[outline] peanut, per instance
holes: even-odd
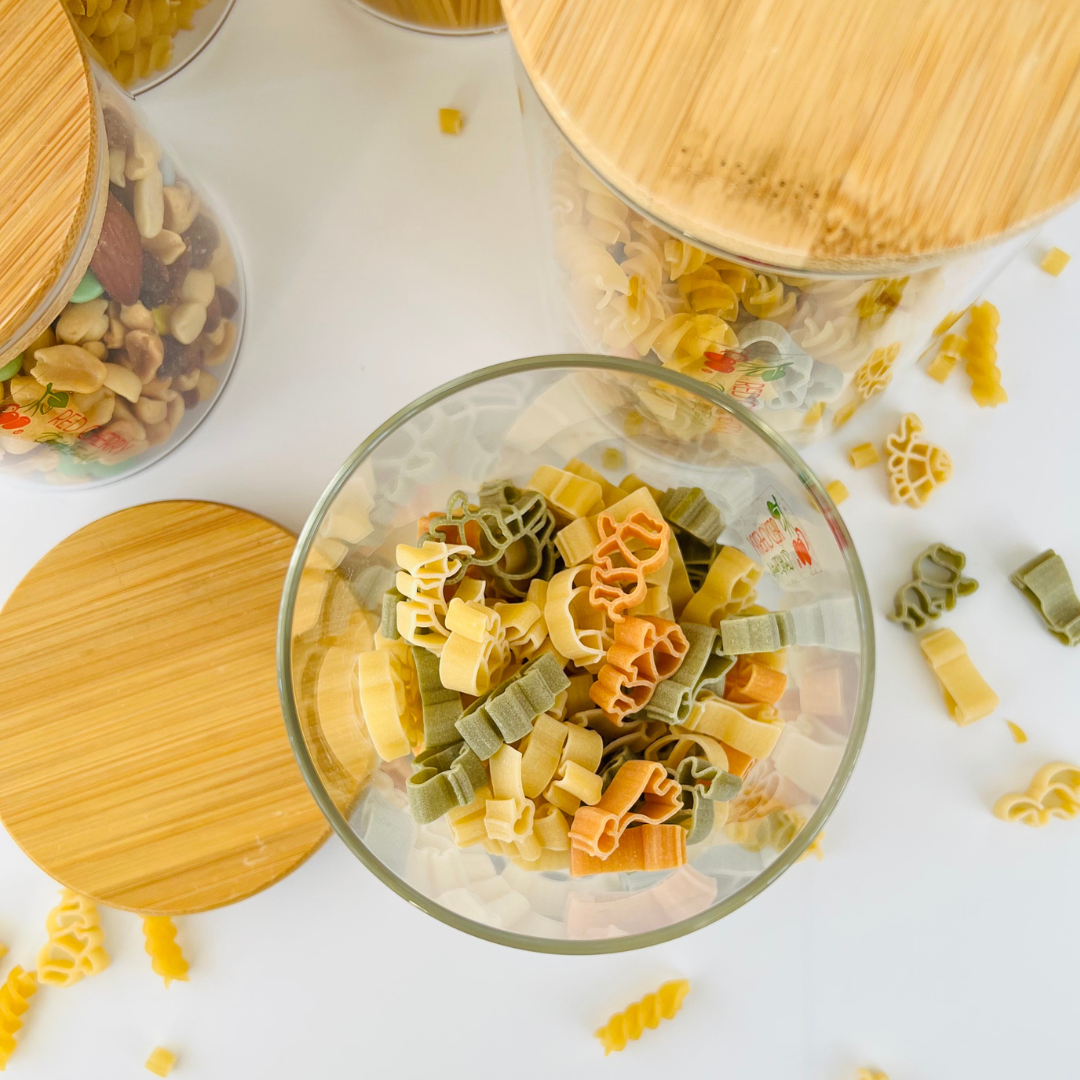
[[[206,321],[206,307],[201,304],[189,301],[177,305],[172,314],[170,321],[170,329],[173,337],[182,344],[191,344],[200,334]]]
[[[166,402],[143,397],[135,405],[135,416],[148,428],[153,425],[160,424],[166,420],[168,409]],[[154,441],[151,436],[150,442]]]
[[[120,146],[109,150],[109,166],[110,182],[116,186],[122,188],[126,187],[126,179],[124,174],[126,159],[125,151]]]
[[[164,359],[164,344],[156,333],[143,330],[133,330],[128,332],[125,338],[125,348],[127,353],[128,365],[145,385],[154,378]]]
[[[135,181],[134,204],[134,216],[139,233],[143,238],[152,239],[160,233],[163,227],[164,215],[163,182],[160,170],[156,165],[145,176]]]
[[[29,405],[38,400],[42,397],[42,385],[32,376],[17,375],[10,380],[10,394],[13,400],[20,406]]]
[[[165,402],[172,400],[177,395],[177,391],[171,389],[172,379],[155,378],[142,387],[142,396]]]
[[[216,393],[219,384],[215,376],[204,370],[198,372],[198,381],[197,388],[200,402],[206,401]]]
[[[165,218],[165,227],[179,234],[187,231],[198,215],[200,208],[199,200],[187,184],[178,184],[164,189]]]
[[[104,362],[108,356],[108,348],[103,341],[91,341],[83,343],[82,347]]]
[[[160,160],[160,151],[152,137],[141,128],[135,127],[133,134],[133,145],[126,159],[125,172],[126,179],[137,180],[145,178],[157,165]]]
[[[79,344],[90,341],[100,341],[109,328],[109,319],[107,313],[108,301],[103,298],[99,298],[81,303],[70,303],[65,307],[56,324],[55,331],[60,341],[70,344]]]
[[[235,346],[237,339],[237,329],[235,323],[231,320],[222,320],[221,324],[225,329],[222,341],[204,358],[203,367],[214,367],[226,361],[230,356]]]
[[[106,373],[104,385],[132,403],[138,402],[142,392],[142,380],[134,371],[117,364],[106,364]]]
[[[179,395],[167,403],[167,421],[170,428],[170,432],[175,431],[181,422],[184,416],[186,408],[183,399]]]
[[[186,244],[178,233],[171,231],[167,228],[163,228],[155,237],[148,239],[143,237],[143,247],[156,256],[163,265],[167,266],[172,265],[186,249]]]
[[[71,407],[86,416],[87,421],[84,431],[96,428],[108,423],[112,419],[116,400],[114,392],[104,386],[93,394],[72,394],[70,401]]]
[[[122,417],[112,421],[102,429],[103,438],[111,440],[103,443],[110,448],[99,453],[99,460],[106,464],[117,464],[146,450],[148,446],[145,428],[136,420]],[[112,439],[117,440],[120,445],[113,447]]]
[[[147,437],[147,441],[150,446],[159,445],[163,443],[169,438],[171,431],[167,420],[163,420],[159,423],[146,426]]]
[[[197,303],[205,308],[209,306],[215,297],[216,285],[212,274],[207,270],[189,270],[185,277],[181,287],[181,300]]]
[[[223,239],[213,253],[207,267],[213,275],[217,285],[226,288],[232,285],[236,277],[236,264],[229,244]]]
[[[187,374],[178,377],[174,380],[173,384],[176,390],[182,393],[195,389],[199,382],[199,378],[202,373],[198,367]]]
[[[123,345],[125,334],[125,327],[119,318],[111,317],[108,331],[103,338],[103,343],[110,349],[120,349]]]
[[[128,306],[121,306],[119,317],[124,326],[131,330],[143,330],[150,331],[154,329],[154,322],[152,313],[141,302]]]
[[[38,349],[34,355],[36,361],[30,374],[43,386],[51,384],[54,390],[81,393],[92,393],[104,386],[105,364],[92,354],[78,345],[60,344],[50,348]]]

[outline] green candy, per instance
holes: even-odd
[[[98,298],[104,293],[104,288],[89,267],[70,298],[70,303],[81,303]]]
[[[19,354],[0,369],[0,382],[7,381],[20,372],[25,354]]]

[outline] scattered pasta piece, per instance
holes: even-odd
[[[885,443],[891,502],[898,503],[905,502],[916,509],[924,505],[935,488],[948,481],[954,471],[951,459],[944,450],[930,443],[923,435],[924,428],[920,419],[913,413],[903,415],[898,432],[888,436]]]
[[[1043,258],[1039,264],[1042,269],[1049,274],[1056,277],[1061,273],[1071,260],[1071,256],[1062,250],[1056,247],[1052,247]]]
[[[146,1070],[161,1078],[168,1077],[176,1064],[177,1056],[169,1051],[161,1047],[156,1047],[151,1053],[145,1064]]]
[[[819,401],[806,412],[803,421],[803,425],[807,427],[812,427],[820,421],[824,413],[826,406],[826,401]]]
[[[971,307],[969,324],[962,352],[966,360],[966,372],[972,380],[971,394],[979,407],[994,406],[1007,402],[1008,397],[1001,385],[1001,374],[997,364],[997,349],[999,314],[995,306],[988,302]]]
[[[958,597],[970,595],[978,589],[978,582],[962,575],[967,560],[963,554],[940,543],[929,545],[914,561],[911,580],[898,590],[894,599],[894,611],[886,615],[889,620],[899,623],[912,632],[923,629],[930,621],[938,618],[945,611],[955,608]]]
[[[872,443],[867,442],[854,447],[849,451],[849,459],[852,466],[856,469],[862,469],[876,464],[880,459],[878,452]]]
[[[941,384],[946,380],[963,354],[965,339],[955,334],[948,334],[939,344],[937,353],[927,368],[927,374]]]
[[[920,638],[920,647],[940,684],[949,713],[959,725],[964,726],[991,714],[999,705],[999,698],[986,683],[969,658],[963,641],[951,630],[943,629]]]
[[[1063,559],[1049,548],[1021,567],[1010,576],[1012,583],[1027,597],[1041,617],[1048,630],[1066,645],[1074,646],[1080,642],[1080,603]]]
[[[452,108],[441,108],[438,115],[440,132],[444,134],[455,135],[461,132],[463,125],[463,116],[460,110]]]
[[[622,451],[614,447],[608,447],[603,450],[601,454],[601,463],[605,469],[612,471],[619,470],[625,466],[625,457]]]
[[[37,977],[34,972],[27,973],[19,966],[14,966],[0,988],[0,1072],[5,1069],[17,1047],[16,1035],[23,1025],[23,1018],[29,1007],[29,1000],[38,989]]]
[[[1022,728],[1012,721],[1005,721],[1012,735],[1014,742],[1018,744],[1022,744],[1028,742],[1028,737]]]
[[[889,1077],[883,1072],[876,1069],[863,1067],[857,1071],[855,1080],[889,1080]]]
[[[143,929],[145,940],[145,950],[151,958],[153,971],[163,977],[166,987],[173,981],[188,981],[189,965],[176,942],[176,927],[168,916],[154,916],[143,918]]]
[[[37,977],[42,984],[60,987],[72,986],[84,977],[98,974],[109,966],[110,959],[103,947],[103,937],[96,906],[92,901],[67,889],[62,889],[60,903],[47,915],[46,924],[48,942],[39,952],[37,959]]]
[[[595,1036],[601,1041],[606,1055],[623,1050],[629,1042],[639,1039],[646,1028],[656,1029],[662,1020],[672,1020],[680,1009],[689,989],[689,981],[683,979],[666,982],[654,993],[646,996],[622,1012],[612,1016],[606,1024],[595,1032]]]
[[[1080,768],[1063,762],[1051,762],[1037,771],[1026,793],[1010,793],[1001,797],[994,805],[993,812],[1001,820],[1020,823],[1033,827],[1044,827],[1052,818],[1073,819],[1080,813]]]
[[[796,861],[803,861],[813,856],[819,861],[822,861],[824,857],[824,851],[822,845],[825,835],[824,831],[817,834],[812,842]]]
[[[835,505],[839,505],[848,499],[850,494],[845,485],[839,480],[835,480],[826,485],[826,490]]]
[[[0,940],[0,959],[7,955],[8,951],[8,947]]]

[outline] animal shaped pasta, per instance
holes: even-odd
[[[96,906],[91,900],[66,888],[61,891],[61,901],[46,917],[47,942],[37,954],[37,979],[43,984],[60,987],[73,985],[85,977],[98,974],[110,965],[110,959],[103,946],[103,937]]]
[[[23,1019],[29,1007],[30,998],[36,993],[38,984],[35,972],[26,973],[20,966],[15,966],[8,974],[4,982],[0,986],[0,1071],[5,1069],[17,1047],[17,1035],[23,1025]]]
[[[929,546],[916,557],[913,565],[912,580],[897,591],[894,600],[894,611],[886,617],[915,632],[925,627],[929,621],[936,619],[945,611],[955,608],[958,597],[970,595],[978,589],[978,582],[962,575],[967,560],[963,554],[940,543]]]
[[[606,1055],[624,1050],[628,1042],[638,1040],[646,1029],[656,1029],[662,1020],[671,1020],[678,1013],[689,990],[689,982],[684,979],[665,982],[653,993],[646,996],[623,1011],[612,1016],[605,1025],[595,1031],[595,1036],[601,1041]]]
[[[143,931],[145,939],[145,950],[151,958],[153,971],[162,977],[167,988],[173,981],[188,981],[189,966],[176,940],[176,927],[168,916],[153,916],[143,918]]]
[[[854,605],[833,599],[773,612],[754,605],[762,568],[733,545],[716,546],[724,525],[715,504],[700,488],[655,489],[632,473],[616,484],[590,463],[574,458],[563,468],[542,466],[524,489],[508,478],[485,482],[475,497],[456,491],[443,510],[423,515],[416,525],[420,543],[397,548],[398,574],[385,590],[377,627],[373,613],[347,637],[356,647],[352,739],[366,731],[377,754],[389,763],[413,755],[404,797],[418,826],[446,818],[455,845],[476,845],[524,870],[567,870],[572,875],[675,871],[686,864],[688,845],[700,844],[732,822],[731,810],[754,763],[770,758],[785,727],[776,707],[787,694],[784,648],[796,642],[842,650],[859,647]],[[761,285],[729,267],[720,267],[687,283],[687,294],[701,309]],[[636,230],[641,274],[654,276],[676,259],[689,265],[697,258],[681,248],[664,252],[648,231]],[[745,844],[785,845],[804,822],[791,814],[745,831]],[[619,225],[587,202],[582,211],[601,233]],[[336,662],[330,674],[348,679],[348,664]],[[688,561],[700,576],[697,592],[691,587]]]
[[[993,808],[994,814],[1002,820],[1021,823],[1033,827],[1043,827],[1053,818],[1069,820],[1080,814],[1080,769],[1067,763],[1058,761],[1049,763],[1037,771],[1027,791],[1023,793],[1009,793],[998,799]]]
[[[1041,617],[1047,629],[1066,645],[1080,644],[1080,603],[1064,561],[1051,548],[1022,566],[1009,577],[1012,583],[1027,597]]]
[[[895,503],[905,502],[915,508],[921,507],[929,498],[933,490],[951,478],[953,467],[951,459],[944,450],[930,443],[923,434],[925,428],[917,415],[908,413],[903,416],[898,432],[889,435],[885,443],[891,500]]]

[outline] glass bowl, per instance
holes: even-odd
[[[283,596],[278,645],[279,681],[287,730],[304,775],[319,805],[347,845],[377,877],[410,902],[451,926],[491,941],[537,951],[583,954],[627,950],[670,940],[711,923],[755,897],[804,854],[842,794],[863,740],[875,678],[872,615],[863,572],[846,528],[821,484],[791,448],[740,404],[688,377],[623,359],[570,355],[520,360],[477,371],[429,393],[391,418],[355,450],[316,505],[296,547]],[[798,632],[783,658],[789,682],[776,706],[785,726],[770,755],[750,765],[740,790],[703,841],[688,845],[686,864],[676,869],[571,877],[565,869],[535,871],[480,846],[456,848],[446,818],[418,826],[409,812],[405,783],[412,771],[411,756],[380,762],[367,733],[359,700],[357,654],[370,650],[384,592],[394,584],[396,545],[417,543],[417,521],[461,489],[474,499],[481,484],[496,477],[525,484],[539,465],[562,466],[574,457],[596,468],[614,484],[631,472],[654,488],[699,487],[721,511],[725,527],[719,542],[740,548],[763,566],[757,600],[768,609],[792,611],[791,624],[818,629]]]

